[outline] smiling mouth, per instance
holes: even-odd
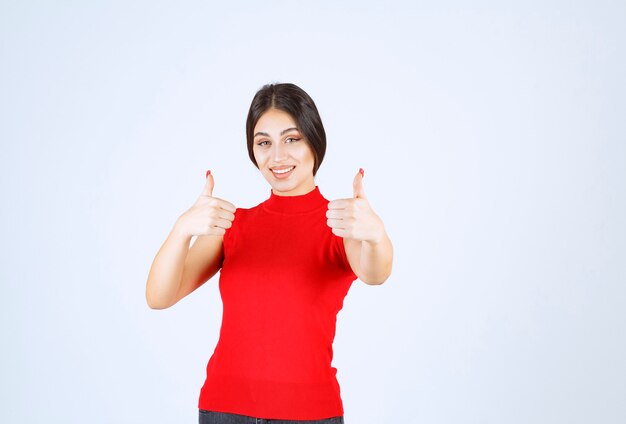
[[[291,167],[277,168],[271,168],[271,171],[275,174],[281,175],[286,174],[291,171],[296,167],[294,166],[289,166]]]
[[[289,177],[294,169],[295,169],[295,166],[284,166],[282,167],[270,168],[275,179],[285,179]]]

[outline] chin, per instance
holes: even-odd
[[[290,192],[296,189],[298,187],[294,184],[276,183],[270,183],[270,186],[271,184],[273,190],[277,192]]]

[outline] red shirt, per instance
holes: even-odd
[[[327,201],[316,186],[310,193],[297,196],[276,196],[271,191],[270,198],[255,207],[247,209],[237,208],[232,226],[224,235],[224,258],[220,274],[219,287],[223,303],[223,313],[219,341],[206,367],[206,379],[200,393],[199,409],[240,414],[269,419],[314,420],[344,415],[335,368],[331,366],[337,314],[352,283],[357,277],[351,269],[344,250],[343,239],[334,235],[326,223]]]

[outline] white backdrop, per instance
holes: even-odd
[[[208,360],[216,344],[222,312],[216,278],[167,311],[150,311],[145,300],[145,285],[151,262],[178,216],[193,204],[202,189],[207,168],[215,175],[215,195],[247,208],[267,198],[270,188],[249,161],[245,146],[245,117],[254,93],[267,82],[294,82],[310,94],[318,106],[328,135],[328,153],[316,180],[327,199],[351,196],[353,175],[363,166],[365,192],[385,224],[396,249],[393,274],[384,285],[373,287],[355,281],[338,316],[334,355],[348,423],[622,423],[626,421],[626,288],[626,83],[626,5],[620,1],[444,2],[313,2],[289,1],[237,2],[90,2],[2,1],[0,8],[0,165],[2,253],[0,311],[0,423],[197,423],[197,400]]]

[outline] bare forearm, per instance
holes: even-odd
[[[154,309],[162,309],[167,308],[176,302],[176,298],[180,285],[191,238],[192,237],[181,232],[177,222],[158,252],[153,262],[150,270],[146,287],[146,297],[148,305]]]
[[[360,279],[368,284],[381,284],[389,277],[392,268],[393,248],[389,238],[386,233],[380,242],[376,243],[368,241],[362,241],[360,259],[360,270],[361,274]]]
[[[345,246],[348,259],[354,271],[358,278],[367,284],[374,285],[382,284],[389,276],[392,268],[393,254],[393,248],[390,240],[385,231],[382,236],[376,241],[362,241],[351,239],[344,239]]]

